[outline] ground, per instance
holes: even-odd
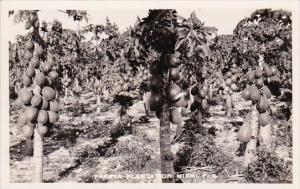
[[[118,109],[116,105],[102,103],[101,112],[96,112],[96,99],[92,92],[86,91],[79,97],[70,97],[62,103],[60,118],[49,135],[44,137],[44,182],[122,182],[147,183],[162,182],[157,178],[148,178],[144,179],[132,178],[102,178],[101,175],[108,174],[138,174],[160,174],[159,127],[159,121],[156,117],[146,118],[142,101],[136,101],[130,108],[122,121],[122,128],[112,129],[111,125]],[[240,93],[234,93],[233,98],[234,109],[232,117],[226,117],[222,99],[217,99],[218,103],[211,105],[209,109],[210,116],[205,117],[203,126],[208,129],[214,127],[215,131],[213,141],[226,157],[230,157],[231,161],[220,171],[211,166],[200,167],[187,165],[181,169],[183,173],[195,173],[201,177],[190,179],[181,179],[181,182],[214,183],[239,183],[248,182],[241,164],[244,156],[237,154],[241,144],[237,139],[237,134],[247,112],[249,112],[250,102],[242,99]],[[10,111],[10,182],[24,183],[31,182],[33,162],[31,157],[23,156],[23,150],[25,140],[20,131],[21,126],[16,123],[20,111]],[[292,162],[292,146],[287,129],[288,122],[277,115],[286,103],[272,100],[272,112],[277,112],[272,116],[273,150],[276,156],[286,162]],[[186,144],[182,141],[172,143],[172,150],[175,155]],[[176,126],[171,124],[172,138],[175,134]],[[185,121],[190,117],[191,113],[187,111],[184,118]],[[292,178],[287,176],[284,182],[291,182]]]

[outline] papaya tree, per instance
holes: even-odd
[[[181,81],[181,87],[188,92],[185,93],[189,96],[189,90],[188,86],[193,86],[191,89],[191,94],[193,95],[194,101],[190,108],[192,112],[196,111],[196,117],[198,121],[198,125],[202,127],[202,113],[207,112],[208,106],[209,93],[211,89],[210,83],[211,79],[209,76],[213,74],[214,71],[208,63],[211,53],[210,46],[212,42],[212,39],[216,33],[217,29],[213,27],[204,26],[204,23],[199,20],[193,11],[188,19],[179,16],[180,23],[177,28],[178,40],[177,38],[175,49],[181,53],[181,58],[183,63],[181,69],[184,72],[181,74],[187,78]]]
[[[151,93],[149,100],[150,109],[155,110],[156,114],[160,121],[160,145],[161,167],[161,173],[167,176],[162,178],[162,182],[174,182],[173,155],[171,151],[170,130],[170,121],[176,124],[182,122],[182,116],[178,109],[182,104],[181,100],[184,95],[181,87],[175,82],[179,80],[178,76],[179,72],[178,68],[180,64],[179,58],[181,54],[175,51],[176,40],[177,40],[176,28],[178,24],[177,19],[177,14],[176,10],[166,9],[161,10],[157,9],[155,10],[149,10],[148,16],[142,19],[141,23],[137,26],[138,30],[134,36],[137,44],[147,51],[151,49],[155,50],[159,55],[156,60],[149,62],[149,71],[151,75],[149,82]]]
[[[243,93],[244,98],[252,100],[253,104],[253,115],[252,120],[256,120],[252,128],[252,139],[247,143],[244,165],[247,166],[255,157],[256,142],[259,138],[260,143],[266,147],[265,149],[270,150],[271,146],[271,126],[270,107],[269,109],[270,102],[268,99],[273,95],[278,96],[282,94],[283,88],[287,88],[292,89],[290,84],[292,79],[291,53],[292,49],[291,42],[291,32],[292,26],[291,13],[287,11],[267,9],[260,9],[251,14],[252,15],[240,21],[234,31],[234,35],[236,39],[235,47],[237,51],[237,60],[247,73],[245,74],[245,78],[251,86],[246,87]],[[246,132],[240,131],[243,133],[248,133]]]
[[[58,119],[59,104],[56,99],[57,95],[55,89],[55,84],[58,74],[55,70],[55,64],[52,57],[47,56],[47,47],[39,33],[39,21],[37,11],[18,11],[17,16],[23,15],[26,21],[25,28],[30,30],[28,35],[29,39],[25,42],[24,47],[26,50],[24,57],[27,69],[23,72],[22,81],[22,88],[19,92],[17,100],[21,102],[23,111],[19,117],[18,122],[22,127],[22,133],[26,139],[25,152],[29,154],[32,149],[33,151],[34,171],[33,182],[43,182],[43,137],[54,122],[55,123]]]

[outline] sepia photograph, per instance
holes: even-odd
[[[44,6],[39,9],[16,6],[15,10],[8,7],[1,14],[6,24],[1,23],[1,33],[6,32],[1,42],[7,53],[7,60],[3,62],[1,49],[1,66],[5,63],[7,69],[1,69],[1,85],[6,80],[7,84],[1,86],[1,118],[6,117],[7,122],[1,119],[1,138],[1,146],[7,154],[6,170],[6,177],[9,183],[150,183],[237,184],[295,184],[295,159],[299,151],[295,151],[295,129],[294,119],[299,113],[295,112],[293,98],[295,85],[294,48],[295,24],[298,20],[299,12],[288,6],[253,6],[238,8],[210,8],[198,6],[150,7],[145,6],[131,9],[94,8],[60,6],[55,2],[55,7],[50,9]],[[3,98],[4,90],[8,93]]]

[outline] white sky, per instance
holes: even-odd
[[[219,10],[213,9],[206,9],[202,10],[195,10],[197,17],[202,21],[208,26],[215,26],[218,30],[218,34],[232,34],[233,30],[239,21],[245,17],[249,16],[255,10],[243,9],[231,9],[233,10],[223,9]],[[141,9],[139,10],[101,10],[97,11],[93,10],[87,11],[89,15],[89,23],[96,24],[101,24],[105,23],[106,17],[109,17],[111,21],[116,23],[121,31],[125,30],[129,26],[134,24],[138,15],[141,18],[145,17],[148,13],[148,9]],[[78,24],[73,21],[73,18],[69,17],[64,13],[58,11],[48,10],[43,10],[39,12],[39,17],[40,21],[52,22],[55,18],[62,22],[64,28],[76,29]],[[8,24],[9,30],[9,40],[14,41],[15,36],[18,34],[24,34],[28,32],[24,28],[24,23],[16,24],[13,23],[13,18],[12,16]],[[193,10],[184,9],[186,10],[177,9],[179,14],[184,17],[188,17]],[[87,24],[84,20],[79,26],[83,26]]]

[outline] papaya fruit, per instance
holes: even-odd
[[[33,50],[34,48],[34,43],[31,41],[26,41],[25,46],[26,49],[29,50]]]
[[[262,94],[268,98],[266,99],[270,99],[271,97],[271,93],[268,87],[267,86],[263,86],[262,89]]]
[[[194,96],[198,94],[198,88],[199,87],[195,86],[191,88],[191,94]]]
[[[38,133],[43,137],[47,132],[48,131],[48,127],[44,125],[40,124],[38,124],[36,130],[37,128]]]
[[[18,98],[13,102],[12,106],[12,110],[20,110],[22,107],[22,103],[23,103],[21,99],[19,98]]]
[[[181,88],[176,84],[175,83],[171,83],[167,88],[166,90],[166,94],[167,98],[168,98],[173,101],[177,100],[179,99],[176,99],[178,94],[182,92]]]
[[[256,80],[256,85],[259,89],[263,87],[264,83],[262,78],[260,78]]]
[[[250,122],[246,119],[242,126],[240,128],[238,134],[238,140],[242,142],[249,142],[251,138],[252,133],[251,128]]]
[[[274,76],[278,74],[279,73],[278,69],[274,66],[271,67],[272,75],[273,76]]]
[[[225,82],[226,86],[230,86],[232,84],[232,80],[229,78],[227,78]]]
[[[183,94],[178,100],[173,103],[173,106],[176,107],[187,107],[188,103],[185,96]]]
[[[39,124],[46,124],[49,119],[49,118],[48,114],[46,110],[41,110],[38,112],[37,121]]]
[[[31,138],[33,134],[33,127],[32,127],[28,125],[24,125],[22,128],[22,133],[25,138]]]
[[[233,92],[237,92],[238,90],[238,86],[234,83],[233,82],[230,86],[230,88]]]
[[[54,123],[59,119],[59,115],[55,112],[51,111],[48,111],[49,121],[50,123]]]
[[[260,67],[259,66],[256,70],[255,74],[257,78],[261,78],[263,75],[263,69]]]
[[[39,56],[43,55],[44,51],[42,47],[39,45],[38,45],[35,50],[37,55]]]
[[[171,54],[166,57],[167,58],[167,62],[164,64],[167,65],[170,67],[177,67],[178,66],[180,61],[179,62],[179,58],[175,55],[177,54]]]
[[[247,74],[246,78],[249,83],[251,83],[255,81],[255,72],[253,71],[249,71]]]
[[[179,108],[174,108],[170,110],[170,122],[173,124],[181,124],[182,122],[182,116],[178,109]]]
[[[40,60],[36,57],[32,57],[30,61],[30,65],[34,68],[38,68],[40,64],[39,61]]]
[[[20,100],[21,99],[24,105],[29,105],[31,101],[31,99],[33,96],[33,95],[32,91],[29,91],[26,90],[22,91],[22,92],[20,96]]]
[[[30,86],[32,82],[31,78],[26,75],[23,75],[22,80],[22,82],[25,87],[29,87]]]
[[[257,104],[257,109],[260,113],[265,112],[267,111],[269,107],[269,103],[267,99],[268,98],[262,95],[259,100]]]
[[[56,93],[54,89],[50,87],[46,86],[48,87],[44,87],[42,90],[42,94],[44,98],[48,101],[49,101],[55,98]]]
[[[48,99],[47,101],[45,97],[42,98],[42,103],[41,110],[48,110],[49,106],[49,104]]]
[[[27,51],[26,51],[24,55],[24,59],[27,60],[29,60],[33,58],[33,54],[31,52]]]
[[[232,82],[233,83],[237,82],[238,78],[238,76],[237,75],[233,75],[231,78]]]
[[[34,107],[39,107],[42,103],[42,97],[38,95],[34,95],[31,100],[31,105]]]
[[[169,79],[173,81],[176,81],[180,79],[180,74],[177,68],[170,68],[169,71]]]
[[[249,88],[250,92],[249,97],[252,102],[255,103],[259,101],[260,97],[261,97],[260,92],[256,86],[252,86]]]
[[[267,65],[266,64],[263,68],[264,72],[264,76],[267,77],[271,77],[272,75],[272,69]]]
[[[30,67],[26,70],[25,74],[29,77],[33,77],[35,75],[35,71],[34,68]]]
[[[225,76],[228,78],[231,78],[232,77],[232,73],[233,72],[230,71],[226,72]]]
[[[44,62],[42,65],[42,69],[44,73],[47,73],[51,71],[52,69],[52,65],[48,62]]]
[[[265,126],[271,122],[271,116],[266,112],[262,113],[261,112],[258,116],[258,122],[260,126]]]
[[[35,122],[38,114],[38,109],[31,106],[30,106],[26,108],[24,114],[25,112],[26,117],[29,122]]]
[[[43,86],[46,80],[45,75],[43,73],[39,72],[37,73],[36,74],[34,80],[37,85],[39,86]]]
[[[48,76],[54,80],[58,78],[59,75],[58,74],[56,71],[52,71],[48,73]]]

